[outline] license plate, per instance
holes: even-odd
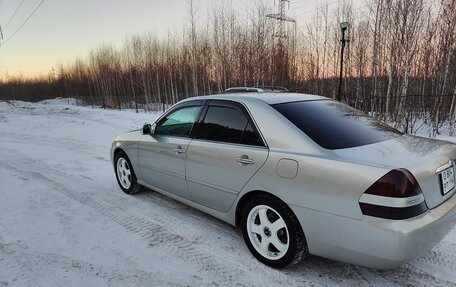
[[[440,173],[441,181],[442,185],[442,189],[443,195],[447,194],[450,191],[456,186],[455,179],[454,171],[453,167],[449,167]]]

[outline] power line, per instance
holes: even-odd
[[[326,0],[318,3],[314,2],[304,3],[306,4],[297,7],[291,8],[290,9],[291,11],[299,13],[309,11],[310,8],[318,8],[328,6],[338,2],[341,0],[338,0],[330,2],[330,0]]]
[[[338,1],[328,2],[327,2],[321,5],[322,6],[313,7],[316,9],[308,10],[295,14],[294,17],[307,16],[315,13],[319,10],[323,8],[331,6],[340,2],[337,0]],[[307,7],[311,7],[313,6],[309,6]]]
[[[41,6],[44,2],[46,0],[42,0],[29,16],[26,19],[16,30],[13,34],[6,39],[2,44],[4,45],[5,44],[21,29],[26,23],[34,14]]]
[[[12,20],[22,5],[24,1],[25,0],[22,0],[16,9],[11,17],[7,23],[3,28],[3,30],[5,30]]]
[[[311,2],[301,2],[300,5],[293,6],[290,8],[289,9],[290,11],[299,10],[303,8],[309,7],[311,6],[318,5],[318,3],[313,2],[309,1]]]

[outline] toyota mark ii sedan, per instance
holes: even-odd
[[[111,154],[117,179],[121,189],[129,195],[137,192],[140,186],[146,186],[240,228],[249,251],[261,262],[275,268],[291,266],[310,254],[368,267],[387,269],[419,256],[436,245],[451,229],[456,221],[455,171],[456,145],[448,142],[422,138],[401,133],[359,111],[339,102],[320,96],[296,94],[250,93],[246,94],[205,96],[186,99],[174,105],[153,124],[147,124],[140,130],[120,134],[113,141]]]

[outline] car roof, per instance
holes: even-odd
[[[264,102],[271,105],[276,104],[292,102],[304,101],[325,100],[330,99],[322,96],[315,95],[295,93],[282,93],[266,92],[264,93],[245,93],[227,94],[223,94],[204,96],[200,96],[187,99],[189,100],[194,99],[211,100],[228,100],[239,101],[252,99],[256,99]]]

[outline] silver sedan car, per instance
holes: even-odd
[[[276,268],[291,266],[310,254],[364,266],[382,269],[391,268],[420,255],[432,248],[446,235],[456,222],[455,170],[456,144],[403,134],[351,107],[324,97],[298,94],[243,94],[208,96],[189,98],[174,105],[153,124],[147,124],[140,130],[120,134],[113,141],[111,155],[120,189],[129,194],[137,192],[140,186],[145,186],[241,228],[244,239],[250,251],[259,261]]]

